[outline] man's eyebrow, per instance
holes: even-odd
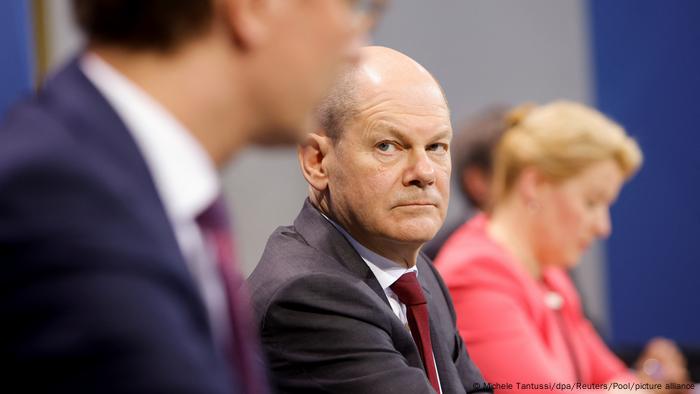
[[[390,124],[382,122],[372,127],[369,133],[371,135],[375,135],[381,133],[386,133],[400,140],[405,140],[410,138],[410,134],[402,129]],[[451,137],[451,129],[446,127],[440,132],[431,138],[431,140],[438,140]]]
[[[433,137],[434,140],[438,140],[442,139],[449,138],[451,137],[452,133],[451,129],[447,128],[445,129],[444,129],[438,134]]]
[[[396,126],[383,122],[376,125],[370,131],[370,135],[383,134],[388,134],[395,138],[403,140],[410,136],[409,135]]]

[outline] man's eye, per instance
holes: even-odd
[[[382,142],[378,144],[377,145],[377,149],[378,149],[383,152],[392,152],[396,150],[396,148],[394,144],[387,142]]]
[[[445,144],[440,143],[436,143],[428,146],[428,150],[440,153],[446,152],[447,150],[447,148]]]

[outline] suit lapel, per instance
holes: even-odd
[[[309,245],[326,254],[341,265],[356,277],[364,281],[388,307],[389,312],[400,325],[400,320],[394,314],[384,291],[370,269],[357,252],[347,240],[307,199],[299,215],[294,222],[295,229],[306,241]],[[451,362],[449,347],[439,335],[439,326],[440,320],[436,308],[432,307],[435,288],[431,285],[434,281],[434,274],[423,255],[419,255],[417,264],[419,273],[418,278],[425,295],[429,310],[429,318],[431,329],[430,335],[436,364],[438,369],[443,392],[457,392],[451,383],[455,380],[452,370],[449,366]],[[412,351],[404,355],[412,366],[424,369],[423,363],[419,356],[418,349],[411,336],[410,332],[406,329],[404,338],[412,347]]]
[[[58,118],[77,143],[91,147],[90,151],[100,151],[101,158],[100,162],[118,169],[123,178],[115,180],[124,191],[125,196],[131,190],[138,194],[134,209],[142,213],[144,221],[155,229],[154,233],[159,236],[160,253],[169,256],[167,260],[187,281],[192,292],[199,295],[194,280],[180,251],[174,230],[167,216],[149,169],[132,135],[122,120],[108,102],[80,69],[77,57],[57,74],[46,82],[39,96],[50,109],[51,115]]]
[[[426,300],[429,305],[432,298],[432,295],[428,285],[427,275],[433,275],[429,268],[425,265],[430,263],[424,261],[421,255],[419,255],[417,263],[418,275],[418,279],[424,293]]]
[[[425,258],[419,255],[418,268],[420,272],[419,280],[425,293],[429,311],[430,334],[434,357],[438,372],[441,386],[443,393],[463,392],[463,388],[459,385],[455,386],[455,382],[459,382],[460,380],[456,373],[452,359],[451,342],[454,338],[445,338],[441,337],[441,324],[445,324],[444,316],[439,315],[439,309],[433,305],[432,301],[434,297],[440,297],[441,290],[434,286],[435,282],[434,273],[429,264],[432,264]],[[431,294],[431,288],[435,294]]]
[[[155,184],[151,178],[150,172],[136,143],[122,120],[103,96],[83,73],[80,68],[78,59],[74,59],[59,73],[48,81],[42,91],[42,98],[48,101],[53,108],[53,115],[61,117],[63,122],[69,129],[78,143],[82,143],[99,146],[104,154],[109,155],[123,167],[132,173],[132,177],[139,181],[144,188],[148,188],[151,194],[156,194]],[[84,111],[87,107],[91,111]]]
[[[372,272],[357,252],[343,235],[325,218],[321,214],[308,199],[304,202],[303,207],[299,215],[294,222],[295,229],[306,241],[309,245],[326,254],[344,267],[355,276],[364,281],[385,304],[390,307],[389,302],[384,291]]]

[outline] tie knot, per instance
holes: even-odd
[[[225,202],[222,196],[218,196],[207,208],[196,217],[196,222],[203,230],[208,231],[220,232],[229,231],[229,221]]]
[[[415,271],[404,273],[396,282],[394,282],[390,287],[402,303],[408,306],[414,305],[425,304],[426,300]]]

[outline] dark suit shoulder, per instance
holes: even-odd
[[[154,228],[150,226],[144,227],[135,212],[140,207],[132,203],[143,202],[142,196],[123,171],[112,169],[119,166],[94,157],[99,155],[95,153],[87,153],[59,130],[61,126],[45,122],[20,121],[3,128],[0,132],[0,198],[0,212],[3,219],[0,223],[0,239],[7,241],[8,234],[45,237],[47,242],[60,239],[76,242],[95,236],[101,232],[118,231],[129,237],[127,228],[116,228],[122,226],[140,228]],[[44,134],[36,131],[44,126]]]
[[[271,236],[262,259],[249,279],[251,293],[265,351],[273,372],[273,382],[280,393],[302,392],[309,393],[335,392],[340,393],[392,393],[393,382],[399,381],[408,385],[411,393],[426,393],[430,391],[423,372],[418,368],[410,367],[402,352],[413,354],[412,363],[417,363],[418,356],[411,338],[403,325],[393,314],[390,308],[365,281],[362,277],[334,257],[311,245],[292,227],[281,227]]]
[[[0,326],[0,352],[13,362],[6,372],[11,382],[20,381],[26,392],[146,392],[219,393],[230,392],[230,380],[222,356],[214,347],[204,308],[182,257],[161,203],[137,148],[111,108],[73,74],[63,90],[51,89],[15,107],[0,127],[0,257],[4,271],[0,277],[0,314],[9,322]],[[61,91],[68,102],[77,94],[88,92],[81,102],[59,103]]]
[[[340,264],[331,256],[309,244],[293,226],[278,227],[269,238],[259,264],[250,278],[251,282],[256,283],[261,280],[278,282],[283,281],[290,277],[312,273],[325,272],[329,274],[340,274],[344,270],[339,270]]]
[[[171,228],[153,185],[129,167],[129,158],[109,153],[104,147],[88,138],[78,138],[73,127],[56,109],[54,104],[43,93],[15,107],[0,128],[0,242],[4,273],[0,281],[6,290],[38,277],[71,273],[76,271],[91,272],[119,271],[124,273],[149,272],[189,288],[189,277],[181,257]],[[89,129],[81,131],[86,135],[105,126],[86,115],[81,122]]]
[[[0,170],[6,170],[11,165],[27,165],[37,161],[55,161],[60,157],[76,159],[80,157],[77,146],[65,126],[55,115],[50,113],[46,108],[38,103],[38,99],[36,98],[25,102],[13,108],[6,116],[0,126]]]
[[[262,326],[267,316],[267,312],[272,304],[290,302],[302,302],[312,306],[315,299],[322,304],[331,304],[333,309],[343,310],[345,306],[355,305],[355,309],[375,310],[386,307],[383,300],[369,288],[363,279],[354,275],[333,257],[309,245],[293,227],[279,227],[270,237],[264,253],[257,267],[248,279],[248,283],[254,308]],[[323,308],[321,304],[316,307]]]

